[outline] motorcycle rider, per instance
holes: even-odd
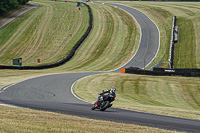
[[[103,94],[108,93],[110,94],[108,95],[111,95],[115,97],[116,97],[116,93],[114,92],[116,92],[116,88],[111,88],[113,89],[108,90],[104,92],[104,91],[101,93],[99,94],[104,96],[102,97],[106,97],[108,96]]]
[[[116,88],[111,88],[111,89],[104,92],[104,91],[101,93],[99,94],[104,96],[103,97],[103,99],[107,97],[109,95],[104,95],[106,93],[110,93],[108,94],[114,97],[116,97],[116,93],[114,92],[116,92]],[[109,107],[113,106],[112,105],[111,103]]]
[[[105,93],[109,93],[109,95],[113,96],[115,99],[116,96],[115,91],[116,93],[116,89],[114,88],[111,89],[106,91],[104,91],[98,95],[104,96],[103,97],[103,99],[100,99],[102,100],[107,97],[108,97],[108,95],[104,95]],[[99,97],[98,97],[96,102],[94,104],[92,108],[90,109],[94,110],[97,106],[100,106],[98,105],[102,102],[100,101],[99,102]],[[109,107],[113,106],[112,105],[111,103]]]

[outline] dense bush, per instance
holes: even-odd
[[[19,4],[20,5],[25,4],[30,0],[0,0],[0,15],[4,14],[6,12],[11,9],[17,8]]]

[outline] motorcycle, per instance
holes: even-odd
[[[112,103],[115,99],[115,97],[109,94],[107,95],[99,94],[99,95],[96,102],[94,103],[92,109],[91,107],[92,110],[99,109],[101,110],[99,111],[104,111],[108,108],[112,106],[111,101]]]

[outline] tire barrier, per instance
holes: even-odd
[[[75,45],[70,52],[68,56],[63,59],[62,59],[55,63],[45,65],[33,66],[8,66],[0,65],[0,69],[11,69],[26,70],[34,70],[45,69],[57,67],[62,65],[69,61],[74,55],[77,50],[83,42],[88,36],[92,29],[93,23],[93,18],[92,11],[89,5],[88,5],[84,3],[83,4],[88,8],[89,16],[89,25],[85,33],[81,38]]]
[[[179,33],[175,31],[176,23],[176,16],[174,16],[173,19],[173,23],[171,37],[170,49],[169,58],[169,68],[173,68],[174,66],[174,46],[175,44],[178,40],[175,41],[175,33],[177,33]],[[178,38],[178,34],[177,35],[176,37]]]
[[[126,73],[135,74],[146,75],[161,76],[178,76],[193,77],[200,77],[200,69],[177,69],[161,68],[153,68],[153,71],[140,69],[140,68],[131,67],[129,68],[123,68],[121,69],[121,73]]]
[[[190,69],[178,68],[174,69],[160,68],[155,68],[154,71],[159,72],[163,72],[167,73],[170,72],[174,74],[175,75],[185,76],[190,77],[200,77],[200,69]]]

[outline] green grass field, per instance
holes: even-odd
[[[92,102],[96,100],[99,92],[103,89],[105,90],[112,87],[117,87],[117,98],[114,104],[114,106],[161,114],[184,117],[186,118],[199,119],[200,115],[199,108],[200,108],[199,93],[200,93],[199,78],[177,77],[158,77],[122,74],[106,74],[88,77],[77,82],[74,87],[76,94],[82,98]],[[123,11],[116,8],[104,5],[90,3],[94,16],[94,26],[91,33],[79,49],[73,59],[64,65],[56,68],[44,70],[37,70],[33,71],[29,70],[22,71],[14,70],[0,70],[0,88],[19,81],[33,77],[48,74],[81,71],[104,71],[118,68],[124,63],[128,61],[135,52],[139,42],[139,27],[133,19]],[[113,126],[110,131],[119,132],[169,132],[162,130],[154,129],[147,127],[140,127],[132,125],[112,123],[113,122],[96,121],[77,117],[61,115],[60,114],[29,110],[25,109],[17,109],[0,106],[0,115],[1,121],[0,132],[7,132],[21,131],[28,132],[94,132],[92,131],[100,132],[100,131],[105,132]],[[171,3],[153,2],[124,2],[126,4],[136,7],[149,15],[158,25],[161,32],[161,50],[158,55],[156,62],[164,58],[163,68],[167,66],[168,50],[171,31],[172,14],[170,9],[173,9]],[[34,12],[40,13],[41,15],[50,10],[49,6],[56,6],[53,2],[38,0],[39,3],[44,3],[40,7],[30,12],[30,16]],[[199,49],[198,46],[199,39],[198,34],[199,28],[195,29],[195,50]],[[194,10],[198,7],[192,3],[182,3],[183,8],[187,8],[188,10],[194,6]],[[184,18],[186,13],[184,10],[178,10],[177,8],[176,12]],[[199,53],[195,52],[196,66],[199,66]],[[36,30],[34,36],[41,35],[44,30],[40,31]],[[199,25],[198,19],[191,20],[193,21],[195,27]],[[70,16],[70,23],[78,22],[78,18],[72,21]],[[22,17],[27,22],[29,18]],[[106,126],[104,131],[102,131],[102,126]],[[15,30],[12,34],[18,35]],[[13,25],[17,25],[17,21],[15,21]],[[77,37],[81,36],[81,35],[77,33]],[[195,10],[191,12],[199,12]],[[59,51],[60,55],[63,51]],[[78,87],[80,91],[76,91]],[[197,19],[198,14],[195,14]],[[35,21],[29,20],[33,23]],[[13,128],[10,128],[11,124]]]

